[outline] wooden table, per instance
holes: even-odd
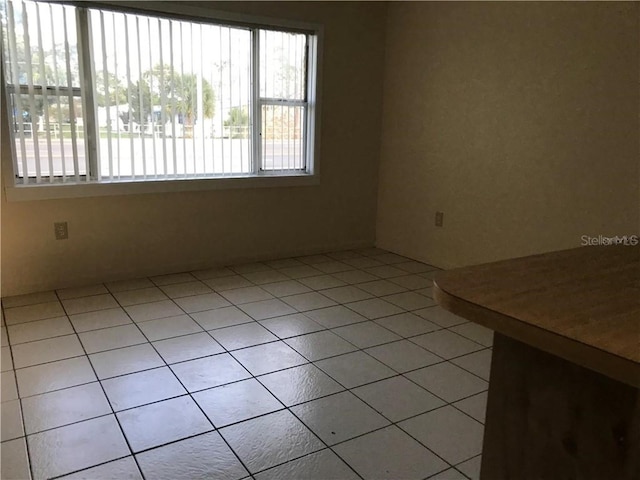
[[[515,479],[591,479],[597,480],[640,479],[640,246],[616,245],[578,248],[441,272],[435,279],[435,298],[443,308],[495,331],[481,471],[482,480]]]

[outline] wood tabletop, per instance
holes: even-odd
[[[445,271],[436,276],[434,289],[435,297],[442,307],[463,317],[542,350],[636,387],[640,389],[640,246],[615,245],[583,247]]]

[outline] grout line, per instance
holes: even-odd
[[[131,447],[122,427],[115,411],[102,385],[102,382],[109,379],[121,377],[128,375],[130,375],[161,368],[168,368],[172,374],[186,391],[184,394],[175,396],[169,398],[178,398],[184,396],[189,396],[209,422],[213,426],[214,430],[212,431],[217,431],[219,430],[208,417],[204,411],[196,401],[193,397],[193,394],[212,389],[251,379],[257,380],[270,394],[274,396],[277,400],[284,408],[273,411],[248,419],[236,422],[225,426],[224,428],[244,422],[248,421],[277,412],[282,411],[288,411],[303,424],[307,428],[303,421],[295,415],[291,410],[292,407],[301,405],[312,402],[316,400],[341,393],[349,392],[365,404],[367,405],[375,411],[378,411],[372,407],[365,401],[353,393],[352,390],[356,388],[392,378],[398,377],[402,377],[410,381],[437,398],[440,398],[432,392],[421,386],[404,376],[408,373],[435,365],[441,363],[450,362],[456,358],[462,357],[470,354],[479,352],[485,350],[490,350],[491,348],[484,345],[483,344],[481,349],[473,352],[466,353],[462,355],[448,359],[444,359],[440,362],[422,367],[409,371],[401,373],[385,364],[384,362],[381,362],[370,354],[365,349],[386,345],[390,343],[407,340],[412,341],[409,339],[425,334],[420,334],[407,337],[400,335],[399,338],[378,345],[374,345],[362,348],[360,348],[354,345],[356,349],[355,351],[348,352],[336,355],[313,361],[311,361],[306,357],[302,353],[298,352],[307,362],[299,365],[296,365],[268,372],[258,375],[254,375],[246,369],[242,363],[237,360],[233,354],[235,352],[254,347],[271,343],[281,342],[286,345],[294,351],[296,351],[296,349],[292,347],[285,341],[291,339],[308,335],[315,333],[326,332],[330,332],[337,335],[340,338],[344,338],[337,334],[334,330],[347,326],[362,324],[366,322],[370,322],[393,333],[397,335],[396,333],[389,329],[377,323],[376,320],[392,316],[397,314],[390,315],[374,319],[370,319],[363,316],[363,320],[362,321],[330,328],[321,324],[317,324],[323,328],[312,332],[308,332],[300,333],[296,335],[288,337],[281,337],[260,322],[278,318],[282,318],[284,316],[277,316],[265,319],[257,320],[253,318],[251,321],[235,325],[232,325],[224,327],[218,327],[213,329],[207,330],[189,314],[181,307],[177,304],[176,300],[193,296],[202,295],[207,295],[213,293],[220,295],[220,292],[212,288],[212,292],[201,294],[191,295],[177,298],[173,298],[167,299],[172,302],[192,320],[196,322],[203,330],[200,332],[192,332],[185,334],[181,334],[172,336],[165,339],[161,339],[152,341],[149,338],[141,329],[138,323],[145,323],[143,322],[138,322],[132,319],[128,312],[126,311],[115,297],[114,295],[111,295],[119,306],[132,321],[132,323],[141,333],[148,341],[145,343],[149,343],[155,352],[160,358],[164,364],[164,366],[156,367],[151,368],[119,375],[103,379],[99,379],[95,370],[92,363],[89,362],[95,375],[110,406],[112,413],[106,415],[113,414],[118,422],[118,424],[127,444],[132,455],[141,473],[141,471],[137,459]],[[334,381],[344,389],[339,392],[335,392],[327,395],[323,395],[319,397],[303,402],[288,406],[284,405],[260,380],[261,377],[274,373],[296,368],[303,366],[312,366],[318,369]],[[172,370],[171,365],[183,363],[199,359],[215,356],[224,353],[229,355],[245,369],[251,377],[245,379],[239,380],[221,385],[213,387],[209,387],[198,391],[190,392],[186,388],[182,382]],[[333,377],[316,365],[316,363],[325,360],[332,358],[336,358],[342,356],[348,355],[357,352],[363,352],[367,355],[386,366],[387,368],[391,368],[392,371],[396,372],[396,375],[392,375],[391,377],[386,377],[383,379],[379,379],[362,385],[358,385],[351,388],[347,388],[339,382],[336,381]],[[154,342],[159,342],[164,340],[168,340],[176,338],[180,338],[201,333],[205,333],[209,335],[216,343],[220,345],[223,351],[216,354],[203,356],[169,364],[159,352],[155,347]],[[229,328],[238,326],[245,325],[254,322],[267,330],[277,337],[278,339],[267,342],[254,345],[250,345],[239,349],[234,349],[230,350],[216,340],[212,333],[218,330],[225,328]],[[334,445],[330,446],[321,439],[319,439],[326,447],[340,458],[341,458],[333,449],[332,447],[359,437],[388,427],[392,425],[397,425],[397,423],[403,422],[424,414],[425,413],[450,405],[455,408],[454,402],[448,402],[447,402],[442,399],[445,403],[445,404],[435,409],[432,409],[401,420],[397,422],[392,422],[387,418],[379,412],[390,424],[355,437],[339,442]],[[153,447],[142,451],[146,451],[161,447],[169,444],[174,443],[201,435],[211,433],[211,431],[200,434],[194,435],[189,437],[185,437],[177,440]],[[231,446],[222,435],[220,435],[225,443],[231,450],[246,470],[246,471],[251,473],[242,460],[238,456]],[[449,329],[453,327],[443,327],[438,325],[440,328],[434,331],[448,330],[453,333],[460,336],[465,339],[476,343],[474,340],[459,334],[454,331],[449,330]],[[162,399],[142,405],[125,409],[118,411],[119,412],[125,411],[141,407],[142,406],[158,403],[168,400],[169,399]],[[324,450],[324,449],[306,454],[299,457],[294,458],[280,464],[269,467],[269,469],[274,468],[285,463],[310,455],[318,452]],[[87,359],[89,359],[89,355],[86,353],[86,349],[84,348],[84,344],[80,341],[79,336],[72,322],[71,321],[72,327],[74,332],[80,342]],[[313,319],[306,315],[309,312],[315,310],[321,310],[319,309],[310,310],[299,312],[298,313],[316,323]],[[246,279],[259,288],[262,288],[263,285],[267,285],[270,283],[277,283],[280,281],[257,284],[248,279]],[[359,283],[368,283],[366,282],[359,282],[357,283],[348,283],[343,287],[349,287],[358,288],[357,285]],[[338,306],[343,306],[349,309],[348,304],[344,304],[339,302],[335,305],[321,308],[330,308]],[[478,392],[463,398],[457,399],[454,401],[458,402],[470,397],[477,395],[483,392]],[[291,296],[289,295],[279,296],[273,295],[272,297],[282,301],[284,297]],[[289,280],[281,280],[284,281],[292,281],[300,283],[300,278],[289,278]],[[364,269],[350,266],[352,268],[348,271],[364,271]],[[327,290],[325,289],[317,289],[319,290],[312,289],[312,292],[307,292],[310,293],[314,292],[322,295],[321,290]],[[110,351],[137,345],[128,345],[125,347],[118,347],[104,351]],[[240,304],[234,304],[231,301],[233,307],[241,309],[241,305],[243,305],[247,302]],[[401,313],[411,313],[411,310],[407,310],[403,307],[399,307],[403,312]],[[353,468],[349,463],[345,461],[345,464],[351,469],[359,476],[360,476]],[[384,300],[383,296],[374,295],[371,299],[380,299]],[[334,262],[335,261],[339,262],[341,261],[333,258],[332,259],[322,263]],[[119,326],[125,326],[131,325],[131,322],[124,325],[120,325],[112,327],[103,327],[106,328],[115,328]],[[474,418],[459,409],[456,410],[460,411],[467,416],[477,422]],[[219,307],[212,309],[203,311],[213,311],[217,310],[221,308],[228,308],[226,307]],[[410,289],[403,292],[399,293],[412,292],[419,289]],[[428,352],[430,351],[420,345],[417,345],[418,347],[423,349]],[[316,438],[318,436],[310,429],[308,429]],[[418,275],[415,273],[407,272],[407,275]],[[59,391],[68,388],[72,388],[71,386],[60,389],[54,391]],[[105,463],[103,464],[110,463],[120,459],[115,459]],[[384,281],[389,281],[389,279],[382,278],[378,279]],[[385,266],[392,266],[392,264],[388,263],[384,263]],[[274,271],[279,271],[279,269],[274,268],[270,269]],[[171,284],[174,285],[180,284],[184,282],[179,282]],[[321,275],[332,275],[320,272]],[[201,280],[194,277],[196,281],[202,282]],[[161,320],[159,319],[149,319],[146,321],[157,320]],[[352,343],[346,339],[342,339],[348,343]],[[14,367],[14,378],[16,375],[16,370]],[[477,375],[473,374],[473,372],[468,372],[480,378],[482,378]],[[52,337],[48,337],[45,339],[52,338],[57,338],[57,336]],[[90,330],[93,331],[102,330],[102,328],[100,329]],[[467,459],[460,463],[463,463],[471,459]],[[313,265],[305,265],[313,268]],[[125,290],[128,291],[138,290],[137,289],[133,289],[131,290]],[[66,312],[66,310],[62,304],[64,312]],[[422,445],[423,444],[416,439],[415,440]],[[202,313],[200,312],[192,312],[192,314],[197,313]],[[92,468],[99,465],[97,465],[87,468]],[[421,317],[423,320],[428,321],[428,320]],[[460,368],[464,368],[454,364],[456,366]],[[27,444],[28,449],[28,444],[25,437],[25,441]],[[149,288],[148,286],[140,288]],[[404,432],[412,438],[407,432]],[[164,317],[160,318],[171,318],[170,317]],[[78,385],[74,385],[73,387],[80,386]],[[20,401],[22,401],[21,397],[19,396]],[[17,385],[17,377],[16,379],[16,387]],[[446,464],[449,465],[449,463],[445,461]],[[263,271],[270,271],[268,270],[260,270]],[[194,280],[189,280],[190,283]],[[89,312],[81,312],[84,313],[91,313]],[[239,275],[243,275],[243,279],[244,277],[243,273]],[[94,352],[97,353],[102,353],[103,352]],[[244,272],[247,273],[253,273],[251,272]],[[369,292],[366,293],[373,295]],[[141,304],[134,304],[137,305],[143,305]],[[28,322],[21,322],[24,323],[30,323]],[[54,363],[52,362],[45,362],[48,363]],[[50,392],[43,392],[46,393],[52,393]],[[411,261],[408,258],[407,261]],[[307,278],[306,276],[301,278]],[[156,286],[157,289],[160,286]],[[83,296],[78,298],[84,298]],[[127,306],[133,306],[132,304]],[[417,310],[423,310],[421,308]],[[37,320],[43,320],[42,318]],[[39,341],[38,339],[33,341]],[[29,341],[24,343],[30,343]],[[61,361],[60,359],[55,361]],[[23,416],[24,416],[24,412],[22,412]],[[79,423],[78,421],[73,423]],[[59,426],[54,428],[60,428]],[[31,461],[30,463],[30,469],[31,467]],[[367,258],[365,257],[359,257],[362,258]],[[286,268],[291,268],[289,267],[283,267]],[[244,287],[238,287],[241,288],[246,288]],[[337,288],[342,288],[340,287],[334,287]],[[146,302],[149,303],[154,303],[152,302]],[[425,332],[428,333],[433,333],[431,332]],[[92,417],[95,418],[100,418],[98,417]],[[24,418],[23,419],[23,425],[24,423]],[[426,449],[427,447],[423,445]],[[56,294],[57,297],[57,291]],[[30,454],[29,457],[30,460]]]
[[[111,410],[111,414],[112,414],[120,430],[120,432],[125,441],[130,453],[133,457],[133,459],[144,480],[144,475],[136,458],[133,454],[133,450],[127,437],[120,421],[116,414],[112,404],[101,381],[93,364],[78,334],[75,328],[72,323],[75,334],[87,358],[89,364],[93,372],[105,398]],[[66,309],[63,304],[62,307],[66,313]]]

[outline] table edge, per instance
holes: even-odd
[[[566,337],[534,325],[529,324],[508,315],[503,314],[456,296],[440,288],[436,280],[434,280],[434,298],[441,307],[455,314],[531,346],[634,387],[640,389],[640,364],[631,360],[623,358],[611,353]]]

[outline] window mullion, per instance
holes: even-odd
[[[91,23],[88,8],[76,8],[78,44],[78,57],[82,89],[82,98],[85,139],[85,151],[87,171],[86,180],[100,179],[98,142],[99,136],[97,121],[95,82],[94,75],[93,47],[91,39]]]
[[[262,132],[261,134],[262,124],[261,114],[262,106],[260,100],[260,54],[259,29],[252,29],[251,34],[252,38],[251,59],[251,63],[252,67],[251,71],[252,93],[251,98],[252,122],[251,127],[252,149],[252,170],[254,174],[258,174],[262,166]]]

